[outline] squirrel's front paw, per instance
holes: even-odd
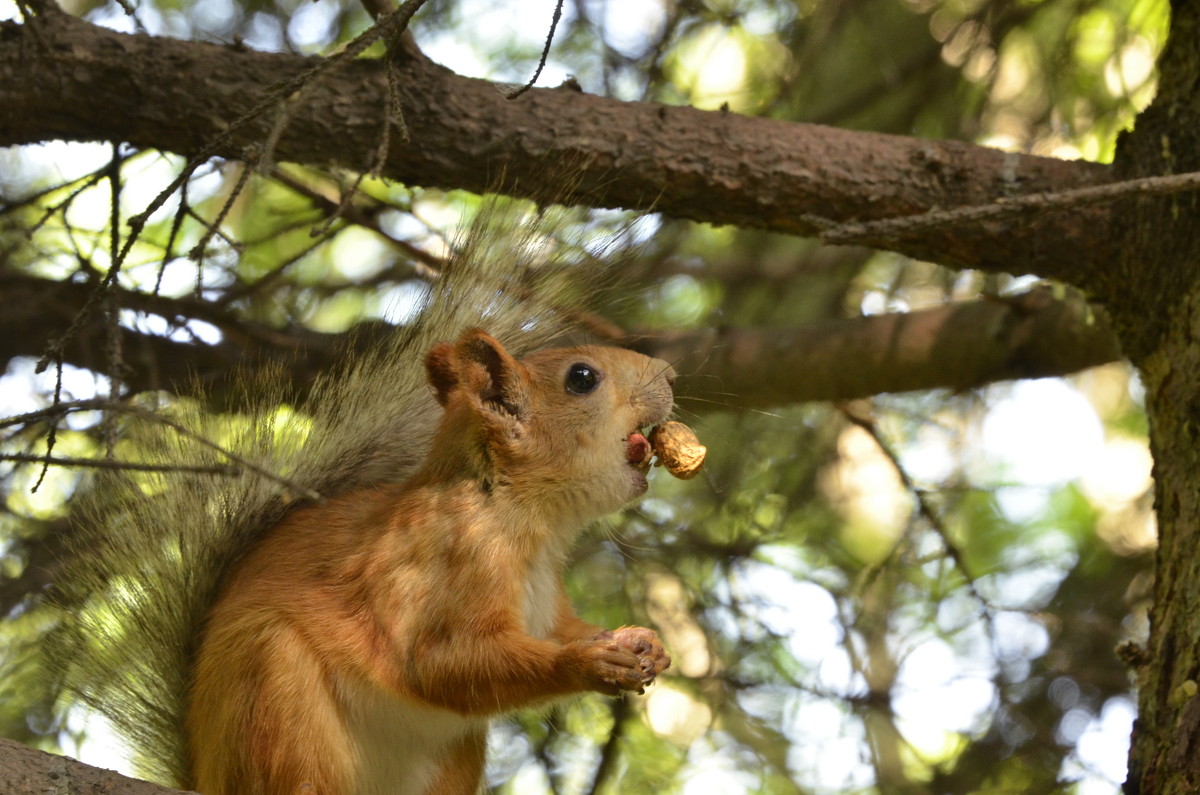
[[[655,631],[647,628],[634,626],[627,626],[614,630],[607,630],[599,634],[596,640],[615,640],[620,646],[634,654],[638,659],[638,665],[643,677],[643,684],[651,684],[658,674],[667,669],[671,664],[671,658],[666,652]]]
[[[596,639],[572,642],[563,648],[584,689],[594,690],[609,695],[617,695],[624,691],[643,692],[644,685],[654,678],[652,673],[648,677],[642,658],[614,638],[598,636]]]

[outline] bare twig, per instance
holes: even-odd
[[[214,220],[207,224],[207,230],[189,253],[189,258],[199,263],[203,260],[205,249],[212,238],[216,234],[246,185],[253,170],[254,155],[251,155],[250,161],[243,165],[235,184]],[[201,286],[197,278],[197,291],[198,295]]]
[[[964,579],[967,588],[972,597],[982,606],[985,620],[991,629],[990,603],[978,590],[975,577],[969,570],[962,550],[952,538],[940,515],[930,502],[925,491],[916,486],[900,462],[896,454],[882,437],[873,418],[852,410],[846,403],[839,403],[838,410],[847,421],[867,432],[895,470],[903,486],[915,499],[919,513],[938,536],[949,558]]]
[[[381,37],[405,30],[413,15],[429,0],[408,0],[403,4],[379,19],[377,23],[343,47],[340,51],[291,77],[281,80],[264,90],[262,98],[210,140],[191,158],[176,178],[153,199],[141,213],[129,219],[131,230],[117,260],[123,261],[149,219],[183,183],[187,181],[195,170],[228,143],[241,128],[254,121],[273,108],[282,100],[301,90],[318,76],[355,58]],[[270,152],[263,150],[260,163],[270,161]]]
[[[528,82],[521,87],[505,95],[507,99],[512,100],[516,99],[531,89],[538,79],[546,64],[552,42],[562,15],[563,5],[563,0],[556,0],[550,28],[536,70]]]
[[[115,270],[107,284],[101,288],[105,295],[104,305],[109,385],[109,398],[115,404],[119,398],[124,367],[119,321],[120,307],[118,292],[107,289],[116,278]],[[108,175],[110,186],[110,261],[115,262],[119,253],[121,240],[120,218],[121,174],[122,157],[119,143],[113,143]],[[104,421],[105,455],[107,460],[115,460],[115,451],[117,439],[117,431],[114,413],[108,413]]]
[[[10,461],[18,463],[38,463],[44,465],[43,472],[36,485],[40,486],[45,474],[45,468],[51,466],[106,469],[126,471],[163,472],[183,472],[206,473],[226,475],[238,475],[240,470],[233,465],[194,465],[172,464],[150,464],[109,459],[90,459],[19,453],[0,453],[0,461]]]
[[[108,462],[114,465],[86,463],[95,459],[68,459],[52,457],[49,450],[43,455],[32,454],[0,453],[0,460],[10,460],[28,463],[41,463],[45,465],[80,466],[102,466],[108,468],[142,471],[196,471],[235,475],[247,470],[284,486],[313,501],[322,502],[324,498],[320,493],[301,484],[272,472],[263,467],[212,441],[178,422],[159,413],[122,403],[99,399],[63,403],[56,400],[52,405],[44,409],[0,420],[0,428],[60,417],[70,413],[96,410],[126,414],[167,427],[232,461],[237,466],[205,468],[192,467],[188,465],[157,465],[128,462]],[[57,424],[50,424],[50,435],[57,428]]]
[[[1059,211],[1115,201],[1133,195],[1162,195],[1200,190],[1200,171],[1183,174],[1149,177],[1057,192],[1043,192],[1011,197],[1001,197],[990,203],[872,221],[840,224],[830,220],[809,216],[814,225],[824,229],[819,235],[823,243],[844,244],[865,242],[920,232],[935,228],[1015,216],[1032,210]]]

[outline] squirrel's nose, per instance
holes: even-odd
[[[674,387],[677,375],[675,369],[670,365],[662,361],[662,375],[670,387]]]

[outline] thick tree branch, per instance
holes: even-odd
[[[849,399],[878,393],[935,388],[961,389],[1010,378],[1062,375],[1120,358],[1120,350],[1104,316],[1093,314],[1079,296],[1055,300],[1047,289],[1016,296],[955,304],[920,311],[830,321],[793,329],[718,329],[649,336],[628,342],[649,354],[671,361],[681,373],[679,395],[703,401],[688,408],[754,408],[800,401]],[[221,329],[226,338],[216,345],[200,345],[125,329],[123,345],[131,362],[138,365],[126,380],[131,389],[189,389],[189,384],[200,384],[219,402],[236,387],[237,369],[258,360],[291,359],[292,386],[301,393],[317,372],[336,366],[348,348],[371,345],[390,328],[382,323],[363,323],[350,334],[324,334],[304,329],[280,330],[218,316],[209,306],[186,299],[171,299],[121,291],[122,305],[180,320],[199,315]],[[14,356],[38,357],[88,298],[90,286],[0,273],[0,367]],[[64,352],[68,363],[103,371],[105,358],[103,319],[97,315]]]
[[[803,401],[853,399],[882,393],[935,388],[964,389],[1006,379],[1063,375],[1120,358],[1120,349],[1105,317],[1093,313],[1081,297],[1054,299],[1046,289],[1007,298],[976,301],[911,312],[824,322],[796,329],[712,330],[686,333],[644,346],[656,356],[673,362],[682,375],[676,388],[682,404],[694,411],[704,410],[708,402],[742,409],[767,407]]]
[[[507,193],[544,198],[551,182],[563,202],[655,210],[677,217],[811,235],[824,225],[921,213],[930,209],[982,204],[1001,197],[1103,184],[1111,179],[1108,166],[1013,154],[957,142],[923,140],[594,97],[566,88],[533,90],[511,103],[495,84],[457,76],[408,48],[399,53],[399,90],[411,144],[391,147],[383,175],[412,184],[484,191],[502,182]],[[265,113],[235,130],[227,126],[261,101],[268,89],[312,67],[314,58],[118,33],[54,12],[42,16],[36,37],[30,25],[0,23],[0,145],[50,140],[117,140],[191,155],[226,133],[217,155],[240,159],[268,138],[278,113]],[[1107,247],[1106,208],[1089,208],[967,223],[856,241],[955,266],[1044,275],[1086,285]],[[275,159],[369,169],[381,139],[389,86],[380,60],[358,59],[323,75],[295,107],[274,151]]]
[[[0,791],[8,795],[44,795],[48,793],[62,793],[69,795],[80,793],[104,793],[108,795],[179,795],[177,791],[146,782],[128,778],[114,772],[89,766],[66,757],[56,756],[32,749],[10,740],[0,738]]]

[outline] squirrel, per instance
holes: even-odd
[[[654,630],[631,625],[608,631],[575,616],[561,574],[576,535],[588,523],[629,503],[645,491],[653,448],[642,431],[667,419],[674,407],[672,366],[632,351],[607,346],[543,347],[562,336],[573,290],[554,287],[563,268],[540,268],[534,285],[521,255],[541,232],[488,221],[493,230],[469,240],[431,287],[419,319],[316,385],[299,410],[280,410],[281,394],[273,390],[221,425],[197,406],[188,417],[142,430],[139,443],[155,461],[184,460],[198,468],[235,454],[244,465],[233,479],[182,473],[104,474],[88,493],[92,530],[68,571],[62,621],[49,640],[61,686],[107,716],[136,749],[138,772],[147,778],[212,795],[366,795],[475,792],[481,787],[489,717],[586,691],[638,694],[671,664]],[[295,489],[323,499],[296,506]],[[292,490],[261,476],[276,471]],[[221,448],[201,438],[229,440]]]

